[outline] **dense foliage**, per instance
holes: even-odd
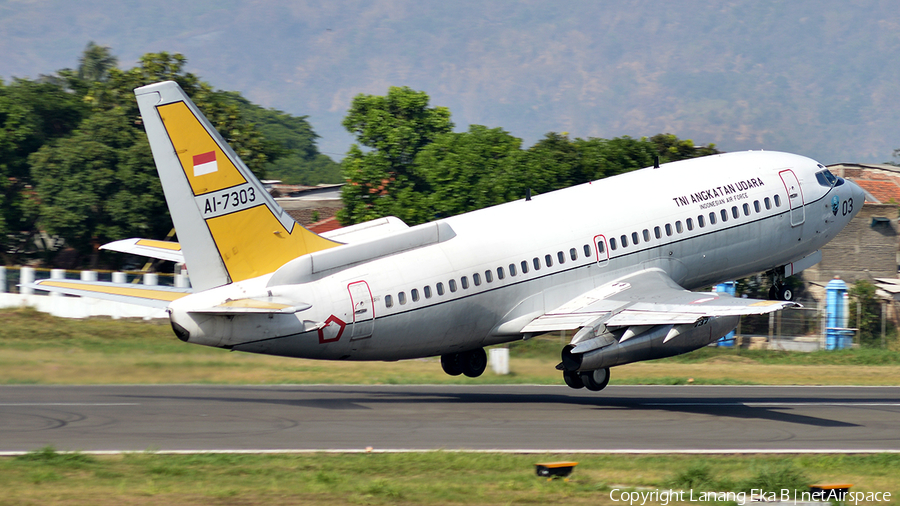
[[[132,236],[163,238],[172,227],[133,92],[139,86],[165,80],[177,81],[255,174],[261,177],[267,173],[294,183],[339,182],[338,165],[316,150],[315,135],[306,119],[256,106],[236,93],[215,90],[197,76],[185,71],[186,58],[179,54],[151,53],[144,55],[135,67],[123,71],[108,48],[90,43],[84,51],[77,70],[64,69],[36,80],[17,79],[7,85],[0,82],[0,244],[4,263],[20,263],[42,257],[58,266],[99,265],[98,247],[103,243]],[[50,258],[62,245],[69,249],[68,262]]]
[[[656,157],[665,162],[717,153],[715,146],[697,147],[689,140],[681,140],[670,134],[660,134],[649,138],[571,139],[565,134],[551,132],[529,149],[522,149],[520,140],[502,129],[472,124],[466,132],[452,132],[450,113],[445,107],[429,107],[427,94],[406,88],[391,87],[386,96],[359,95],[354,100],[344,125],[357,140],[342,163],[343,172],[348,184],[343,191],[344,208],[337,216],[346,225],[393,214],[412,225],[522,198],[530,188],[535,195],[652,165]]]

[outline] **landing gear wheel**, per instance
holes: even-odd
[[[778,289],[778,300],[785,301],[789,301],[793,300],[793,296],[794,296],[793,292],[788,286],[783,286]]]
[[[768,293],[768,299],[771,300],[779,300],[779,291],[777,286],[773,285],[770,289]]]
[[[586,388],[592,391],[599,391],[606,387],[610,378],[610,374],[609,367],[592,371],[584,372],[580,373],[580,378]]]
[[[441,355],[441,364],[445,373],[451,376],[457,376],[463,373],[463,367],[460,361],[460,355],[456,353]]]
[[[563,378],[567,386],[574,389],[580,389],[586,387],[580,376],[578,372],[572,371],[563,371]]]
[[[473,378],[482,375],[486,368],[487,362],[487,358],[486,353],[482,347],[477,349],[459,354],[459,362],[462,367],[462,372],[465,376]]]

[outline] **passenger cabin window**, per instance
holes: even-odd
[[[749,216],[750,215],[750,211],[749,204],[745,203],[742,206],[743,212],[745,216]]]
[[[628,246],[627,236],[626,235],[622,235],[620,236],[621,246],[624,248]]]
[[[473,276],[473,282],[475,286],[480,286],[481,282],[481,278],[480,274],[476,273],[474,273]]]
[[[754,209],[756,213],[762,212],[761,211],[761,209],[759,200],[755,200],[754,203]]]
[[[650,240],[650,233],[648,229],[644,229],[642,233],[644,241],[647,242],[651,241]]]
[[[590,246],[587,244],[586,243],[583,247],[584,255],[586,258],[590,258],[591,257],[591,253]]]
[[[462,278],[461,276],[461,285],[463,289],[468,289],[469,287],[469,283],[468,278],[467,276],[463,276]],[[451,291],[455,291],[455,286],[451,286]],[[451,279],[451,283],[454,283],[453,279],[452,281]]]
[[[571,260],[573,261],[577,260],[578,256],[577,257],[577,252],[576,248],[571,248],[569,252]]]
[[[485,280],[488,284],[489,283],[493,281],[493,276],[491,271],[489,270],[487,270],[484,272],[485,276]]]
[[[449,279],[449,288],[451,292],[455,292],[457,289],[457,287],[455,279],[451,279],[450,281]],[[463,277],[463,280],[465,280],[465,277]]]
[[[400,305],[405,305],[406,303],[406,296],[404,292],[399,292],[398,295],[398,301]]]
[[[598,252],[601,256],[606,253],[605,252],[605,244],[602,238],[597,242],[597,246]]]
[[[419,300],[419,294],[418,289],[412,289],[411,292],[411,297],[413,302],[415,302]]]
[[[671,236],[672,234],[672,228],[671,224],[666,223],[665,228],[666,236]]]
[[[710,225],[712,225],[716,224],[716,216],[715,212],[710,212],[709,215],[709,219]]]
[[[509,266],[508,267],[510,276],[513,277],[517,275],[517,270],[515,264],[509,264]]]
[[[616,243],[616,239],[614,238],[610,238],[609,241],[609,246],[611,251],[615,251],[617,248]]]
[[[701,229],[702,228],[705,226],[705,219],[703,215],[699,215],[697,218],[698,225]]]
[[[500,280],[504,279],[505,276],[503,267],[499,267],[496,269],[497,273],[497,279]]]
[[[774,199],[775,207],[780,207],[781,200],[779,195],[775,194]]]
[[[390,308],[393,306],[393,299],[391,295],[385,295],[384,299],[385,307]]]
[[[681,233],[683,232],[683,228],[682,224],[680,220],[677,220],[675,224],[677,233]]]
[[[638,234],[637,232],[632,232],[631,237],[632,235],[632,243],[633,245],[637,245],[639,243]]]
[[[737,219],[739,216],[739,214],[737,206],[732,206],[731,211],[732,209],[732,214],[733,218]]]
[[[686,226],[688,231],[689,231],[693,230],[694,226],[693,225],[693,219],[691,218],[687,218],[686,221]]]
[[[724,222],[722,223],[727,222],[728,218],[727,210],[723,209],[720,211],[721,221]]]
[[[432,297],[432,293],[431,288],[429,285],[426,285],[423,289],[424,295],[426,299],[430,298]]]
[[[533,257],[533,262],[534,270],[536,271],[540,270],[541,266],[539,258],[535,257],[534,259]]]
[[[552,258],[551,255],[547,254],[545,256],[545,264],[548,268],[552,266],[553,264]]]
[[[444,288],[443,283],[439,282],[436,285],[437,294],[440,296],[444,295]]]
[[[522,260],[520,264],[523,275],[524,274],[528,273],[528,265],[527,261]]]
[[[771,208],[771,203],[769,197],[765,197],[764,199],[764,203],[766,210],[770,210]]]
[[[654,235],[656,239],[660,239],[661,237],[661,230],[659,226],[655,226],[654,229]]]
[[[563,264],[565,261],[565,256],[563,252],[562,251],[558,251],[557,255],[557,259],[559,264]]]

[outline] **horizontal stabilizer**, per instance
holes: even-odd
[[[107,250],[164,260],[180,263],[184,263],[184,256],[179,243],[175,242],[136,238],[131,238],[108,243],[100,247],[101,250]]]
[[[96,281],[66,280],[60,279],[48,279],[21,285],[29,288],[72,295],[95,298],[158,308],[166,308],[171,302],[192,293],[190,288],[179,288],[163,286],[153,286],[134,284],[113,283]]]
[[[189,310],[189,313],[227,315],[270,314],[292,314],[309,309],[313,306],[306,303],[289,301],[280,297],[259,297],[254,298],[230,299],[216,306],[210,308],[196,309]]]

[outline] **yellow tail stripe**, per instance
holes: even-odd
[[[175,102],[157,107],[161,118],[195,196],[232,187],[247,182],[245,179],[184,102]],[[215,163],[210,166],[206,156],[214,152]],[[198,166],[203,166],[202,170],[195,170]]]
[[[167,301],[174,301],[189,294],[183,293],[160,290],[132,288],[112,286],[90,285],[49,280],[40,282],[38,286],[45,286],[116,295],[154,300]]]
[[[295,226],[293,235],[288,232],[264,204],[256,207],[209,219],[207,223],[227,269],[233,281],[248,279],[273,272],[286,263],[301,255],[337,246],[337,243],[321,237],[299,226]]]

